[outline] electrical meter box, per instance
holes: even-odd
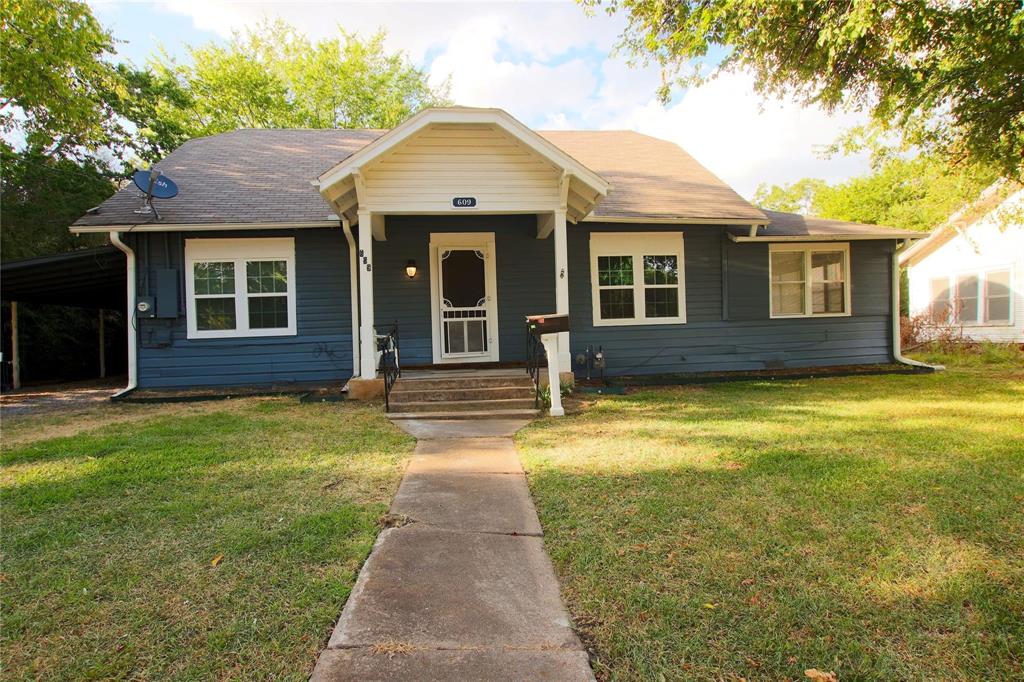
[[[137,298],[136,307],[136,318],[153,318],[156,316],[155,297],[140,297]]]

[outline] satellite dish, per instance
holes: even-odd
[[[178,187],[171,179],[155,171],[139,170],[133,174],[133,181],[137,188],[153,198],[164,199],[168,199],[177,196],[178,192]]]

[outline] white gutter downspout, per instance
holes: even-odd
[[[126,325],[128,364],[128,384],[126,388],[113,395],[112,399],[123,397],[137,388],[137,333],[135,327],[135,310],[137,293],[136,272],[136,259],[135,252],[121,240],[119,231],[110,231],[109,236],[111,243],[126,255],[126,272],[127,286],[125,327]]]
[[[892,348],[893,358],[895,362],[914,367],[929,368],[933,370],[945,370],[943,365],[932,365],[904,357],[901,352],[900,305],[901,284],[899,258],[901,247],[894,249],[892,257],[892,281],[891,285],[892,295]],[[904,246],[909,242],[903,241]]]
[[[353,378],[358,378],[360,374],[360,323],[359,306],[357,246],[355,242],[350,223],[347,218],[341,217],[341,224],[349,247],[350,265],[349,263],[350,277],[352,346],[353,368]]]

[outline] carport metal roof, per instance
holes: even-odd
[[[125,307],[126,277],[125,255],[113,245],[41,257],[0,263],[0,296],[6,301],[50,304],[99,309],[121,310]]]

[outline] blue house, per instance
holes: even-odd
[[[126,187],[71,226],[74,233],[103,232],[129,256],[128,302],[134,312],[130,385],[150,389],[345,382],[361,390],[379,383],[379,339],[397,324],[402,369],[521,367],[528,359],[524,317],[535,314],[569,314],[570,330],[547,338],[548,362],[564,375],[585,371],[578,357],[600,346],[609,376],[819,367],[900,361],[896,310],[897,247],[922,234],[758,210],[673,143],[626,131],[533,131],[499,109],[455,108],[424,110],[392,130],[242,130],[189,141],[156,166],[181,188],[178,197],[155,202],[159,216],[144,209],[141,191]]]

